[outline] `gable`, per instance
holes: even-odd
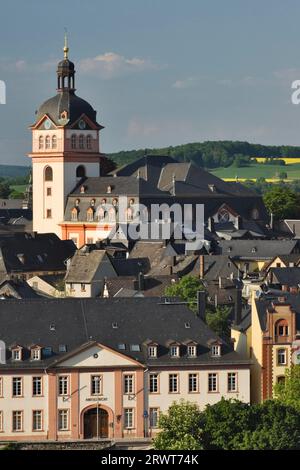
[[[37,124],[33,127],[37,130],[53,130],[57,129],[57,127],[51,117],[46,114],[36,123]],[[46,121],[49,122],[49,127],[46,127],[45,125]]]
[[[118,352],[105,347],[101,345],[96,344],[75,354],[64,361],[59,363],[59,367],[85,367],[89,368],[94,367],[106,367],[135,366],[139,364],[132,359],[128,358],[122,354]]]

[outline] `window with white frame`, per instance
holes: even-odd
[[[22,358],[22,352],[21,348],[17,348],[12,350],[12,359],[15,361],[20,361]]]
[[[71,147],[72,149],[76,149],[76,139],[77,141],[76,136],[74,133],[71,137]]]
[[[134,409],[132,408],[125,408],[124,411],[124,428],[127,429],[132,429],[134,426]]]
[[[278,365],[286,365],[287,363],[286,349],[278,349],[277,354],[277,361]]]
[[[196,357],[197,353],[197,350],[196,345],[188,345],[187,349],[187,353],[188,357]]]
[[[219,357],[221,354],[221,346],[219,345],[212,345],[211,349],[211,353],[212,357]]]
[[[169,393],[178,393],[179,391],[179,379],[178,374],[169,374]]]
[[[159,391],[158,380],[158,374],[156,373],[151,373],[149,376],[149,392],[152,393],[158,393]]]
[[[124,394],[130,394],[134,393],[134,378],[133,374],[127,374],[125,375],[124,376]]]
[[[3,416],[3,412],[4,411],[0,410],[0,432],[3,432],[4,430]]]
[[[198,374],[196,373],[190,373],[188,377],[188,387],[189,393],[194,393],[198,392]]]
[[[32,427],[33,431],[42,431],[43,425],[43,414],[42,410],[33,410],[32,419]]]
[[[156,428],[158,427],[159,413],[159,408],[150,408],[149,413],[149,420],[150,428]]]
[[[208,376],[208,391],[211,392],[217,392],[218,386],[218,384],[217,373],[209,373]]]
[[[35,361],[37,361],[41,359],[41,349],[39,348],[33,348],[31,351],[31,359]]]
[[[91,378],[91,394],[94,395],[101,395],[102,393],[102,376],[100,375],[93,375]]]
[[[58,410],[58,430],[61,431],[67,431],[69,427],[69,410],[67,409],[62,409]]]
[[[170,348],[170,356],[173,357],[179,357],[179,346],[177,345],[171,345]]]
[[[12,382],[12,396],[14,397],[18,397],[22,396],[23,389],[22,382],[22,377],[13,377]]]
[[[157,346],[155,345],[150,345],[152,346],[148,346],[148,357],[151,358],[156,358],[157,356]]]
[[[40,376],[34,376],[32,379],[33,392],[33,396],[42,396],[42,377]]]
[[[232,373],[228,373],[227,378],[228,388],[228,392],[236,392],[237,390],[237,373],[230,372]]]
[[[13,411],[12,414],[12,428],[13,432],[19,432],[23,430],[23,411],[19,410],[17,411]]]
[[[59,395],[63,396],[68,395],[68,387],[69,377],[67,376],[59,376],[58,381],[58,391]]]

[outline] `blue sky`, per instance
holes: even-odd
[[[259,143],[300,145],[300,106],[291,104],[291,82],[300,78],[300,57],[299,36],[300,2],[296,0],[253,0],[249,2],[238,0],[52,0],[48,2],[34,0],[1,2],[0,53],[0,79],[7,83],[7,105],[0,105],[0,163],[29,164],[29,159],[25,155],[30,149],[31,142],[28,127],[34,120],[34,112],[45,99],[55,94],[56,80],[56,63],[62,56],[64,26],[69,30],[70,57],[75,63],[77,71],[77,94],[90,101],[98,113],[98,119],[105,127],[102,133],[102,151],[107,153],[127,149],[175,145],[192,141],[236,139]]]

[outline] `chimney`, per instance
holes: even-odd
[[[222,289],[222,280],[221,276],[219,276],[218,281],[219,289]]]
[[[211,217],[209,217],[208,220],[208,229],[210,232],[214,232],[215,230],[214,223],[214,219]]]
[[[234,290],[234,323],[235,325],[239,325],[241,321],[242,313],[242,289],[238,288]]]
[[[199,258],[199,277],[200,279],[204,279],[204,275],[205,269],[204,267],[205,263],[204,259],[204,255],[200,255]]]
[[[243,225],[242,218],[240,215],[238,215],[235,220],[235,227],[237,230],[241,230]]]
[[[205,320],[206,302],[206,292],[203,290],[197,292],[197,316],[203,320],[204,322]]]
[[[144,274],[141,272],[139,272],[138,277],[138,289],[139,291],[143,291],[145,289],[145,285]]]

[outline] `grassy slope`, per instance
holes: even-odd
[[[283,172],[287,173],[289,179],[300,179],[300,163],[282,166],[276,165],[270,165],[254,164],[248,167],[236,168],[237,167],[220,168],[213,170],[208,170],[212,173],[221,178],[226,178],[235,179],[237,175],[239,179],[256,179],[260,177],[263,177],[267,179],[271,179],[276,178],[276,174]]]

